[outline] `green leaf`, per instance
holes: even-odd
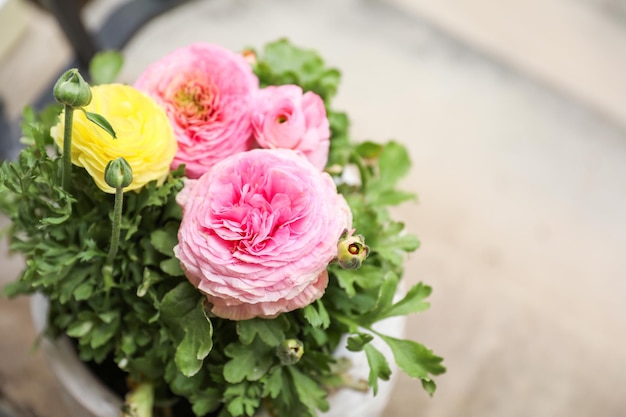
[[[251,345],[244,345],[236,343],[230,344],[225,350],[226,355],[232,359],[225,364],[223,374],[227,382],[232,383],[239,383],[244,380],[255,381],[263,377],[273,364],[274,359],[269,348],[257,339]]]
[[[362,351],[369,342],[373,340],[373,336],[369,334],[365,333],[357,333],[357,334],[350,336],[347,341],[347,350],[354,352]]]
[[[266,397],[277,398],[280,393],[285,382],[283,376],[283,367],[276,367],[268,372],[268,377],[264,379],[264,387],[263,396]]]
[[[381,268],[366,261],[359,269],[352,270],[346,269],[342,269],[337,266],[333,266],[331,269],[333,273],[337,278],[340,286],[345,289],[348,296],[352,297],[356,295],[355,284],[362,288],[375,288],[381,285],[385,276]]]
[[[392,372],[384,355],[371,344],[366,344],[364,348],[370,369],[368,380],[368,384],[372,389],[375,396],[378,390],[378,379],[386,381],[390,378]]]
[[[180,262],[177,258],[171,258],[160,262],[159,266],[160,266],[161,270],[169,275],[174,276],[183,276],[184,273],[181,267]]]
[[[94,289],[93,284],[89,282],[84,282],[77,287],[76,288],[73,293],[74,297],[77,301],[85,300],[89,298],[92,294]]]
[[[193,412],[198,416],[203,416],[209,413],[218,409],[221,404],[221,394],[218,389],[209,388],[202,391],[199,395],[194,395],[191,399]]]
[[[260,387],[255,384],[247,382],[243,382],[235,385],[228,385],[224,393],[224,400],[226,403],[226,408],[230,415],[236,417],[245,415],[252,416],[260,405],[260,398],[258,397],[260,393]]]
[[[94,322],[91,320],[86,320],[84,321],[75,321],[68,327],[67,332],[68,336],[77,338],[85,335],[92,330],[94,326]]]
[[[379,157],[383,149],[383,145],[373,142],[369,141],[365,141],[357,145],[355,150],[362,158],[369,159],[374,159]]]
[[[395,206],[408,201],[415,200],[416,196],[414,193],[395,190],[386,190],[374,196],[372,203],[379,205],[386,206]]]
[[[437,356],[430,350],[415,341],[398,339],[384,335],[379,336],[388,344],[392,351],[396,362],[401,369],[408,375],[412,377],[430,381],[430,374],[434,375],[438,375],[445,372],[445,368],[442,364],[443,359]]]
[[[123,65],[124,59],[122,54],[117,51],[110,50],[98,52],[89,63],[89,73],[92,83],[97,85],[100,84],[106,84],[114,82],[120,71]]]
[[[327,329],[330,324],[330,318],[323,304],[320,300],[317,300],[315,304],[310,304],[303,309],[303,313],[305,318],[313,327],[318,328]]]
[[[329,404],[326,398],[327,394],[320,384],[307,375],[301,372],[295,366],[289,366],[287,369],[291,375],[296,392],[300,401],[307,409],[311,411],[312,415],[316,415],[316,410],[328,411],[329,407]]]
[[[383,318],[384,312],[390,308],[397,290],[399,279],[397,275],[392,272],[388,272],[385,276],[383,283],[380,288],[377,301],[373,308],[366,314],[359,317],[358,321],[362,326],[367,327]]]
[[[431,397],[435,392],[437,387],[436,383],[432,380],[421,379],[422,384],[423,388]]]
[[[285,338],[285,333],[289,327],[289,324],[283,315],[271,320],[258,318],[247,320],[237,322],[237,333],[239,336],[241,343],[245,345],[251,344],[257,334],[265,344],[271,347],[277,347]]]
[[[430,303],[423,301],[431,294],[432,288],[422,283],[418,283],[411,288],[404,298],[391,306],[383,310],[383,312],[379,315],[379,319],[395,316],[402,316],[411,314],[417,312],[421,312],[426,310],[430,307]]]
[[[173,247],[178,244],[178,240],[177,235],[178,225],[172,222],[170,222],[163,227],[154,231],[150,235],[150,242],[155,249],[161,253],[168,256],[172,257],[174,256]]]
[[[389,141],[383,148],[378,160],[379,168],[379,181],[384,188],[393,188],[399,179],[408,173],[411,163],[408,152],[404,146],[394,141]]]
[[[179,369],[184,375],[189,377],[195,375],[200,369],[204,359],[210,352],[213,346],[212,339],[212,327],[211,322],[207,320],[199,303],[197,307],[191,313],[186,315],[184,328],[185,332],[185,336],[176,350],[175,361]]]
[[[212,324],[205,315],[202,306],[202,296],[189,282],[183,282],[165,295],[161,304],[161,315],[165,323],[175,340],[180,340],[175,355],[175,362],[181,373],[188,377],[195,375],[201,369],[204,358],[211,352],[213,344],[212,337],[213,329]]]
[[[83,112],[88,120],[95,124],[109,134],[112,138],[116,139],[117,137],[115,131],[108,121],[102,115],[90,112],[87,111],[81,108]]]

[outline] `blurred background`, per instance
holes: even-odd
[[[626,0],[264,0],[199,0],[185,2],[142,25],[123,49],[127,61],[120,80],[131,84],[145,66],[174,49],[198,41],[218,43],[237,51],[286,36],[299,45],[317,49],[329,64],[341,68],[344,80],[334,106],[351,114],[354,139],[397,140],[408,146],[415,166],[403,186],[420,194],[419,203],[404,205],[395,212],[422,241],[422,246],[408,261],[406,279],[411,283],[423,281],[434,287],[430,311],[410,317],[407,333],[443,356],[449,372],[437,379],[439,388],[433,399],[424,394],[419,383],[401,375],[385,415],[389,417],[626,416],[626,59]],[[3,132],[14,131],[22,106],[37,101],[61,72],[71,64],[76,54],[51,13],[22,0],[0,0],[0,92]],[[55,417],[64,415],[56,386],[38,352],[30,350],[35,338],[28,312],[28,299],[0,300],[0,403],[24,416]],[[127,2],[119,0],[92,0],[84,3],[79,12],[88,32],[101,34],[109,16]],[[0,247],[0,285],[16,278],[22,261],[7,256],[6,245]],[[128,11],[116,16],[123,23],[134,16]],[[4,132],[2,146],[10,146]]]

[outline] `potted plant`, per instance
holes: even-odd
[[[398,143],[354,142],[349,135],[349,117],[331,106],[340,78],[339,70],[327,67],[318,54],[281,40],[266,45],[261,54],[250,49],[239,54],[211,44],[196,44],[177,50],[147,68],[133,86],[112,83],[117,55],[100,56],[93,62],[90,87],[75,69],[61,76],[53,91],[59,103],[38,114],[29,109],[24,112],[23,133],[26,146],[15,162],[4,162],[0,168],[0,208],[12,221],[8,234],[11,250],[26,257],[25,269],[19,278],[3,290],[10,296],[39,293],[48,301],[46,334],[52,341],[64,334],[79,359],[125,401],[119,412],[128,415],[252,416],[263,411],[272,416],[314,416],[327,409],[338,391],[361,390],[374,397],[395,366],[420,381],[430,395],[437,388],[432,377],[445,371],[442,359],[420,344],[376,323],[427,309],[431,288],[421,283],[400,292],[406,254],[418,248],[419,241],[390,216],[389,207],[413,199],[414,195],[397,189],[397,182],[411,167],[406,149]],[[362,380],[350,373],[351,363],[341,358],[348,354],[368,365]]]

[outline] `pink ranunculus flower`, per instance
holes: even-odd
[[[252,117],[252,123],[255,139],[261,148],[285,148],[297,150],[303,153],[310,162],[319,169],[323,170],[328,160],[330,131],[324,103],[320,96],[310,91],[303,94],[302,88],[295,85],[283,85],[279,86],[269,86],[259,91]]]
[[[151,95],[164,107],[173,126],[178,142],[178,151],[172,165],[173,169],[182,164],[186,164],[186,173],[189,178],[198,178],[214,164],[227,156],[250,149],[252,132],[250,120],[250,111],[254,97],[258,89],[258,81],[244,57],[222,47],[210,44],[197,43],[175,51],[149,66],[136,81],[135,87]]]
[[[257,149],[233,155],[215,165],[198,180],[188,180],[177,199],[184,212],[178,235],[179,242],[174,251],[191,283],[204,293],[213,306],[212,312],[219,317],[235,320],[243,320],[255,317],[271,318],[281,313],[304,307],[322,297],[328,282],[327,265],[336,257],[338,240],[344,230],[351,228],[352,216],[345,199],[338,193],[331,177],[326,173],[319,171],[296,151],[281,149]]]

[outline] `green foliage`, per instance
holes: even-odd
[[[89,73],[92,83],[97,85],[100,84],[105,84],[114,82],[117,76],[121,70],[124,62],[123,55],[117,51],[110,50],[106,51],[102,51],[97,53],[91,61],[89,65]]]
[[[97,113],[89,112],[81,108],[87,119],[94,124],[109,134],[113,139],[117,139],[116,133],[114,129],[106,119]]]
[[[380,380],[388,380],[391,374],[389,362],[371,342],[376,338],[388,344],[400,369],[420,381],[430,395],[437,388],[432,377],[443,372],[442,359],[420,344],[383,335],[376,324],[387,318],[425,311],[431,288],[421,283],[411,287],[403,298],[395,299],[407,254],[419,248],[418,238],[406,232],[403,224],[392,219],[388,207],[415,199],[415,195],[396,189],[401,178],[409,171],[410,161],[406,149],[394,140],[381,145],[370,141],[356,143],[350,139],[348,115],[331,108],[331,100],[339,85],[340,71],[327,67],[315,51],[300,49],[283,40],[267,45],[253,67],[262,85],[296,83],[306,91],[316,91],[325,101],[331,129],[331,146],[327,172],[332,175],[351,208],[357,233],[364,235],[372,252],[358,270],[346,270],[333,263],[328,267],[329,281],[324,297],[309,306],[271,319],[255,319],[237,322],[211,317],[207,299],[186,280],[173,250],[182,213],[174,199],[182,186],[182,170],[174,171],[161,187],[152,182],[140,191],[125,193],[119,248],[111,266],[106,264],[114,196],[101,192],[83,168],[73,167],[71,194],[61,188],[61,161],[49,133],[60,112],[58,105],[39,114],[27,109],[24,114],[24,141],[28,146],[15,162],[0,164],[0,211],[12,219],[8,235],[11,250],[25,256],[26,266],[18,280],[3,290],[9,297],[40,291],[51,300],[49,334],[66,334],[75,339],[82,360],[101,362],[110,358],[136,382],[154,386],[158,404],[171,404],[176,395],[188,399],[195,414],[225,417],[252,416],[262,405],[274,415],[311,417],[328,408],[327,389],[341,384],[337,361],[333,354],[347,334],[347,349],[366,355],[370,368],[368,384],[376,394]],[[283,365],[277,355],[277,347],[290,338],[303,342],[304,354],[296,364]],[[93,63],[92,77],[99,82],[108,82],[115,76],[116,57]],[[359,174],[359,183],[345,182],[343,177],[346,164],[354,166]]]

